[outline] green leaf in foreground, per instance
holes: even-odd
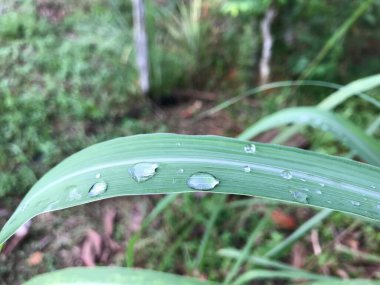
[[[90,285],[144,285],[148,284],[153,285],[166,285],[170,284],[183,285],[216,285],[217,283],[207,281],[203,281],[192,278],[165,273],[142,269],[110,267],[79,268],[70,268],[40,275],[35,277],[22,285],[69,285],[73,284]]]
[[[235,139],[213,136],[192,136],[168,134],[148,134],[115,139],[91,146],[71,156],[59,164],[39,180],[28,193],[0,233],[0,243],[6,241],[24,222],[41,213],[56,210],[116,196],[168,193],[194,192],[200,189],[216,193],[226,193],[244,195],[252,195],[334,209],[380,220],[380,168],[350,160],[277,145],[254,143]]]
[[[336,114],[316,108],[310,107],[296,107],[282,110],[277,112],[262,119],[244,131],[239,137],[243,139],[250,139],[265,131],[291,123],[306,125],[321,129],[321,130],[330,132],[335,135],[336,138],[348,146],[366,161],[376,166],[380,166],[380,143],[350,122],[344,118]]]

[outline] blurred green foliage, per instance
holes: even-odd
[[[131,1],[113,0],[54,1],[50,0],[27,1],[5,0],[0,5],[0,196],[25,192],[37,178],[62,159],[77,150],[95,142],[113,137],[164,129],[153,117],[145,99],[140,96],[137,84],[132,37]],[[272,6],[278,11],[272,29],[274,40],[271,77],[273,81],[298,78],[329,38],[362,1],[315,0],[309,1],[228,1],[224,0],[164,1],[148,0],[145,4],[150,53],[151,87],[150,97],[158,101],[169,96],[178,88],[221,91],[220,100],[258,84],[258,64],[261,54],[260,22],[267,7]],[[377,72],[380,61],[377,51],[380,35],[376,32],[379,24],[380,5],[376,0],[369,10],[355,24],[348,34],[316,68],[313,78],[344,83]],[[320,90],[298,88],[298,92],[280,96],[276,93],[256,96],[261,103],[252,115],[252,105],[244,104],[232,109],[239,123],[246,123],[289,105],[313,105],[325,96]],[[370,111],[356,120],[366,123],[374,118]]]

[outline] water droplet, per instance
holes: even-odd
[[[219,179],[218,181],[213,175],[206,173],[200,172],[194,174],[188,179],[187,184],[190,188],[197,190],[202,190],[202,191],[214,189],[219,183]]]
[[[285,170],[281,172],[281,176],[286,179],[289,180],[292,178],[292,174],[289,170]]]
[[[321,195],[322,193],[322,191],[320,190],[315,190],[315,192],[316,194]]]
[[[179,147],[182,145],[180,144],[182,143],[178,142],[175,144]]]
[[[89,196],[91,197],[95,197],[102,194],[106,192],[108,186],[106,182],[102,181],[100,182],[96,182],[98,183],[93,184],[88,193]]]
[[[300,181],[305,182],[308,180],[301,178],[300,177]]]
[[[174,177],[172,180],[172,184],[176,184],[177,181]]]
[[[253,144],[249,144],[250,145],[246,145],[244,148],[245,152],[248,153],[252,154],[256,152],[256,146]]]
[[[305,193],[297,191],[293,192],[292,193],[295,200],[301,203],[306,203],[307,205],[308,201],[308,195]]]
[[[242,169],[244,169],[244,172],[248,173],[252,171],[251,170],[250,166],[246,166]]]
[[[75,186],[69,186],[67,189],[67,191],[69,191],[68,197],[70,201],[76,200],[80,200],[82,198],[82,194],[79,192],[77,187]]]
[[[304,191],[309,192],[309,189],[304,187],[301,187],[300,190]]]
[[[322,187],[325,187],[325,184],[324,183],[320,183],[318,184]]]
[[[379,210],[380,210],[380,204],[378,204],[376,208]]]
[[[360,202],[356,201],[351,201],[351,204],[355,206],[359,206],[362,204]]]
[[[99,173],[97,173],[95,177],[98,179],[102,178],[101,177],[101,174]]]
[[[328,204],[332,204],[332,201],[328,200],[327,202]]]
[[[144,163],[139,163],[134,165],[133,167],[129,169],[129,172],[134,180],[139,183],[139,182],[143,182],[148,180],[152,178],[156,173],[157,167],[158,169],[158,164],[156,163],[148,163],[142,162]]]
[[[375,185],[371,185],[370,188],[375,189],[376,189],[376,186]]]
[[[177,173],[181,174],[184,173],[184,169],[180,168],[181,169],[178,169]]]
[[[52,202],[48,204],[49,205],[45,208],[44,212],[52,211],[59,202],[59,200]]]

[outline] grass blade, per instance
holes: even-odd
[[[252,232],[247,241],[241,253],[241,254],[237,259],[234,265],[226,277],[225,280],[224,284],[229,284],[238,273],[240,269],[243,264],[247,259],[249,255],[249,253],[253,245],[259,236],[267,226],[269,221],[268,215],[266,215],[259,223]]]
[[[197,279],[160,272],[156,272],[151,270],[126,268],[110,267],[106,267],[84,268],[79,267],[75,268],[70,268],[40,275],[35,277],[23,284],[24,285],[69,285],[73,284],[98,285],[102,284],[107,285],[147,285],[145,284],[160,285],[172,284],[181,285],[216,285],[217,283],[206,281],[202,281]]]
[[[24,223],[40,213],[57,210],[116,196],[190,192],[200,191],[188,186],[189,179],[196,173],[210,173],[215,179],[208,178],[207,183],[215,187],[209,192],[246,195],[251,195],[317,206],[355,214],[374,219],[380,220],[380,191],[377,187],[380,183],[379,168],[347,159],[314,153],[309,151],[275,145],[256,143],[256,153],[246,152],[247,146],[252,146],[248,141],[214,136],[192,136],[168,134],[148,134],[116,139],[91,146],[71,156],[59,164],[38,181],[27,194],[15,212],[0,232],[0,244],[5,241]],[[136,182],[137,178],[130,174],[131,170],[140,172],[140,183]],[[193,178],[189,181],[199,181]]]
[[[380,166],[380,143],[357,127],[349,121],[340,116],[330,112],[311,107],[297,107],[282,110],[264,118],[245,130],[240,136],[243,139],[247,139],[248,140],[267,130],[291,123],[307,125],[333,133],[339,141],[340,140],[346,144],[364,160],[374,165]]]

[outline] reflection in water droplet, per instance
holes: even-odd
[[[351,204],[355,206],[359,206],[362,204],[360,202],[356,201],[351,201]]]
[[[295,200],[301,203],[303,203],[307,204],[308,202],[308,195],[305,193],[297,191],[293,192],[292,193]]]
[[[181,169],[178,169],[177,173],[181,174],[184,173],[184,169],[180,168]]]
[[[78,190],[76,186],[70,186],[65,190],[68,191],[69,191],[68,197],[70,201],[76,200],[80,200],[82,197],[82,195]]]
[[[289,170],[285,170],[281,172],[281,176],[286,179],[289,180],[292,178],[292,174]]]
[[[214,189],[219,183],[219,179],[218,181],[213,175],[206,173],[200,172],[194,174],[188,179],[187,184],[190,188],[197,190],[202,190],[202,191]]]
[[[244,169],[244,172],[248,173],[251,172],[251,168],[248,166],[246,166],[242,169]]]
[[[102,194],[106,192],[108,186],[106,182],[102,181],[94,184],[93,185],[90,189],[88,193],[89,196],[91,197],[95,197]]]
[[[139,183],[142,182],[146,181],[152,178],[156,173],[156,169],[158,168],[158,164],[156,163],[150,163],[142,162],[144,163],[139,163],[135,164],[132,168],[129,169],[129,172],[134,180]]]
[[[244,148],[245,152],[248,153],[252,154],[256,152],[256,146],[253,144],[249,144],[250,145],[246,145]]]
[[[320,190],[315,190],[315,193],[321,195],[322,193],[322,191]]]
[[[98,179],[102,178],[101,177],[101,174],[99,173],[97,173],[95,177]]]

